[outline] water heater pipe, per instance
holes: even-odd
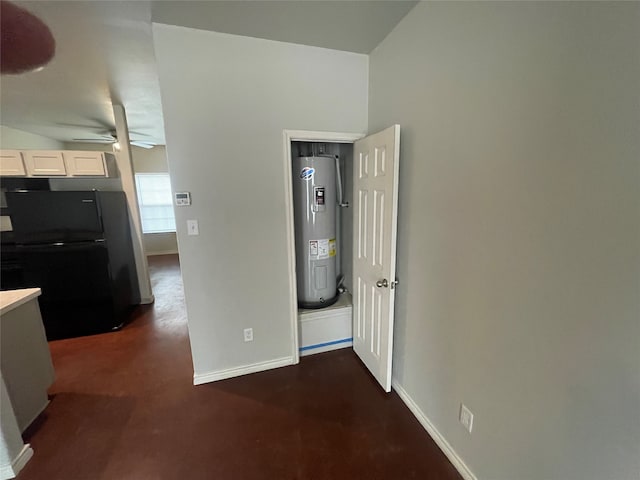
[[[337,189],[338,195],[337,202],[339,207],[347,207],[349,206],[348,202],[344,202],[343,193],[343,186],[341,174],[340,163],[339,155],[335,155],[336,168],[337,178]]]
[[[339,206],[342,206],[343,202],[343,191],[341,173],[339,159],[339,155],[335,155],[336,172],[337,184],[337,202]]]
[[[344,202],[343,195],[343,186],[339,159],[339,155],[317,154],[314,156],[320,157],[331,158],[335,158],[336,169],[337,189],[337,205],[340,207],[348,207],[350,203]]]

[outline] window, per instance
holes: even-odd
[[[169,175],[165,173],[135,173],[137,192],[143,233],[151,233],[174,232],[176,231],[175,219],[172,202],[172,196]]]

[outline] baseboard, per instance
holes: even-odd
[[[140,300],[140,304],[153,304],[155,300],[154,294],[149,297],[142,297]]]
[[[294,361],[293,357],[291,356],[272,360],[238,367],[222,370],[198,374],[194,374],[194,385],[198,385],[202,384],[239,376],[263,371],[290,365],[293,365]]]
[[[33,451],[29,444],[25,444],[22,449],[20,453],[15,457],[11,463],[12,464],[0,466],[0,480],[6,480],[10,479],[15,478],[22,469],[33,455]]]
[[[440,432],[436,428],[407,392],[397,381],[393,380],[392,385],[393,388],[409,409],[443,452],[456,469],[465,480],[477,480],[477,478],[466,465],[459,455],[455,451]]]
[[[147,251],[146,254],[148,256],[171,255],[169,254],[178,254],[178,250],[172,249],[173,250],[155,251],[151,252]]]

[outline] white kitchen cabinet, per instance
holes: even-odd
[[[21,152],[17,150],[0,150],[0,176],[25,176],[26,172]]]
[[[23,432],[45,408],[49,403],[47,390],[56,378],[47,341],[37,298],[41,293],[39,288],[24,289],[4,291],[0,292],[0,369],[19,429]]]
[[[81,176],[104,177],[110,177],[114,175],[115,159],[113,155],[105,152],[87,151],[63,151],[63,155],[67,170],[68,175],[76,177]]]
[[[35,177],[70,178],[85,177],[110,178],[119,176],[115,157],[112,153],[96,151],[74,151],[70,150],[58,151],[32,150],[0,150],[0,176],[25,177]]]
[[[24,158],[28,176],[47,177],[66,176],[67,172],[62,151],[27,150],[22,152]]]

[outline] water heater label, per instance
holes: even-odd
[[[316,240],[313,240],[309,241],[309,255],[310,259],[317,259],[318,253],[318,241]]]
[[[309,240],[309,260],[320,260],[325,259],[336,256],[336,239],[320,239],[318,240]]]
[[[312,167],[305,167],[301,170],[299,175],[301,179],[308,181],[312,179],[315,172],[315,169]]]

